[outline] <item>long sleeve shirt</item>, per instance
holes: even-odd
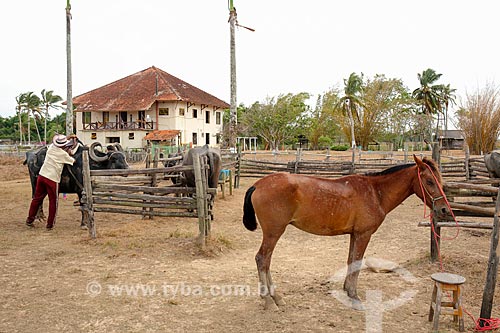
[[[59,184],[61,178],[61,174],[65,163],[66,164],[72,165],[75,161],[67,152],[62,149],[51,144],[48,148],[44,162],[40,170],[39,175],[49,179]]]

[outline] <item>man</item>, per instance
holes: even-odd
[[[39,207],[43,202],[44,198],[48,195],[49,199],[49,213],[46,226],[47,230],[52,230],[56,219],[59,189],[59,185],[64,164],[72,165],[75,160],[70,156],[72,152],[71,150],[74,144],[73,136],[66,137],[66,135],[56,134],[53,139],[52,144],[48,147],[45,159],[38,176],[34,196],[30,205],[29,215],[26,221],[27,226],[32,227]]]

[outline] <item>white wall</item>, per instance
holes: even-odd
[[[148,115],[154,123],[158,122],[158,130],[181,130],[181,144],[193,144],[193,133],[197,133],[197,145],[202,147],[206,142],[206,133],[209,135],[210,146],[218,146],[215,135],[222,132],[223,113],[223,109],[214,110],[214,106],[204,106],[203,111],[200,104],[195,104],[188,107],[186,102],[161,102],[156,105],[156,102],[146,113],[146,119]],[[96,141],[103,143],[109,143],[111,139],[117,138],[124,148],[142,148],[146,146],[146,141],[142,139],[152,130],[83,130],[82,118],[84,113],[75,111],[76,119],[76,132],[78,137],[86,144],[90,144]],[[102,122],[103,112],[91,112],[91,123]],[[169,115],[157,116],[157,108],[169,108]],[[132,121],[138,120],[138,111],[130,111],[127,115],[127,121],[130,121],[130,114],[132,114]],[[115,122],[119,112],[109,112],[109,122]],[[220,113],[221,124],[216,125],[216,113]],[[210,115],[210,122],[206,124],[206,110]],[[197,110],[197,118],[193,118],[193,110]],[[184,111],[184,116],[179,115],[182,108]],[[129,139],[129,134],[133,134],[133,139]],[[96,139],[91,139],[94,132]]]

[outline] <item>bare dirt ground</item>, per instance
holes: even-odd
[[[0,332],[224,332],[303,332],[307,331],[356,332],[364,331],[374,321],[366,320],[373,312],[356,311],[346,306],[329,292],[342,290],[342,281],[330,281],[332,276],[345,266],[348,250],[349,236],[325,237],[315,236],[290,227],[280,240],[274,254],[271,268],[278,290],[284,295],[287,305],[278,311],[265,311],[257,294],[257,277],[254,257],[261,240],[260,230],[248,232],[241,223],[243,194],[256,179],[242,179],[241,187],[224,199],[219,196],[215,204],[215,220],[212,227],[213,238],[207,250],[202,251],[196,245],[197,219],[159,218],[144,220],[134,216],[96,213],[97,240],[90,240],[87,232],[79,229],[80,212],[72,205],[75,195],[60,200],[58,219],[54,230],[48,233],[39,222],[33,230],[24,225],[31,197],[27,171],[20,161],[2,158],[0,162],[0,204],[2,211],[0,222]],[[440,271],[439,264],[429,262],[429,229],[416,226],[423,219],[423,204],[414,195],[389,214],[369,245],[365,256],[385,259],[397,263],[417,279],[411,281],[396,273],[376,273],[366,269],[360,274],[358,290],[363,300],[374,295],[382,296],[378,309],[383,332],[429,332],[431,327],[427,319],[432,287],[430,274]],[[463,300],[466,309],[477,318],[480,309],[490,243],[490,231],[470,231],[462,229],[457,239],[442,242],[443,263],[445,271],[459,274],[467,278]],[[442,316],[440,326],[441,331],[456,331],[451,318]],[[414,297],[390,308],[390,300],[399,300],[404,291],[411,291]],[[500,317],[500,293],[498,289],[492,317]],[[468,331],[474,327],[473,321],[466,316],[465,322]],[[455,229],[446,229],[443,236],[455,236]]]

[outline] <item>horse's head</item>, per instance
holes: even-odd
[[[418,156],[413,155],[417,168],[418,183],[415,187],[415,193],[427,206],[433,210],[434,215],[440,218],[445,218],[451,216],[451,214],[442,186],[442,177],[434,161],[426,158],[422,160],[417,157]]]

